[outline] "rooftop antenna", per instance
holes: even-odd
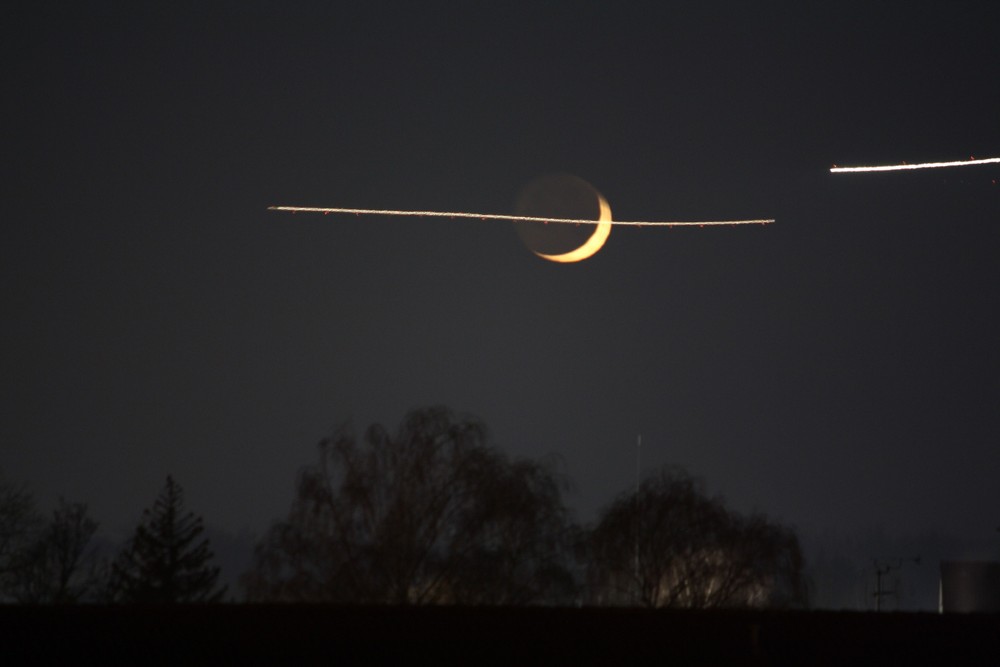
[[[920,556],[909,558],[898,558],[887,561],[874,560],[876,572],[876,590],[873,594],[876,605],[876,612],[881,611],[881,601],[883,597],[897,594],[897,590],[887,589],[883,589],[883,585],[882,580],[884,575],[888,575],[893,570],[901,569],[905,562],[912,562],[919,565],[920,561]]]

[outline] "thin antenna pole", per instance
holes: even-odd
[[[636,464],[636,493],[638,494],[640,483],[640,472],[641,452],[641,448],[642,436],[640,432],[637,437]]]
[[[641,460],[641,445],[642,437],[640,432],[637,437],[636,460],[636,479],[635,483],[636,521],[634,552],[634,576],[637,586],[640,586],[640,593],[641,595],[640,576],[640,563],[639,559],[640,551],[640,529],[641,523],[639,499]]]

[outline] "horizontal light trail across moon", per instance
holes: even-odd
[[[419,217],[460,218],[488,220],[500,220],[518,222],[532,222],[595,225],[609,221],[586,219],[577,219],[457,212],[419,211],[308,207],[288,206],[269,206],[268,210],[299,213],[350,214]],[[624,221],[610,220],[611,225],[643,227],[725,226],[774,223],[774,219],[749,219],[747,220],[710,221]]]
[[[830,169],[830,173],[871,172],[876,172],[908,170],[965,166],[970,166],[994,163],[1000,163],[1000,157],[980,159],[973,159],[958,161],[935,162],[874,166],[834,167]]]

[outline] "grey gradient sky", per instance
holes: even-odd
[[[829,166],[1000,156],[1000,62],[996,3],[551,3],[336,3],[180,3],[158,12],[110,2],[10,9],[4,22],[3,226],[0,469],[49,503],[57,496],[86,501],[107,531],[126,531],[171,473],[186,489],[188,504],[214,525],[261,530],[288,509],[297,469],[315,460],[315,444],[341,422],[395,424],[409,408],[441,403],[484,419],[498,445],[514,456],[558,455],[576,487],[569,500],[584,520],[634,482],[636,434],[643,433],[642,468],[680,463],[740,510],[757,510],[811,531],[937,532],[977,539],[1000,525],[1000,321],[1000,166],[866,175],[830,175]],[[769,227],[658,230],[616,228],[601,253],[578,265],[555,265],[532,256],[507,222],[295,216],[266,211],[269,204],[510,212],[520,186],[553,170],[574,173],[598,187],[619,219],[777,218]]]

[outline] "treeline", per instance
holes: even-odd
[[[437,407],[409,412],[395,432],[373,424],[360,437],[346,426],[319,444],[319,460],[301,470],[289,515],[273,524],[256,545],[252,567],[240,579],[241,594],[248,602],[275,602],[412,605],[604,605],[701,608],[742,607],[796,607],[806,605],[801,548],[794,532],[759,515],[742,516],[706,494],[702,484],[678,468],[665,468],[646,478],[638,488],[623,493],[601,513],[594,527],[576,525],[564,503],[565,482],[547,462],[509,458],[491,444],[483,422]],[[5,600],[24,602],[212,602],[223,597],[201,519],[183,510],[181,489],[171,478],[117,558],[101,564],[86,549],[97,527],[82,505],[62,503],[44,529],[24,494],[5,486],[0,501],[0,594]]]
[[[151,604],[220,601],[226,590],[215,585],[221,569],[210,564],[213,556],[207,539],[203,538],[203,519],[183,510],[183,490],[169,475],[164,487],[152,506],[145,511],[131,538],[113,560],[99,554],[93,542],[99,524],[89,516],[86,504],[61,501],[48,519],[39,514],[30,495],[8,484],[0,483],[0,601],[32,604],[123,603]]]

